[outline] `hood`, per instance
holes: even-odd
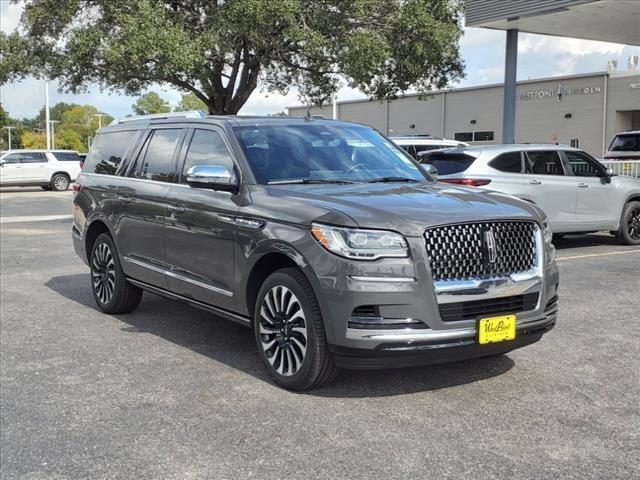
[[[421,236],[427,227],[453,223],[507,219],[527,219],[540,220],[535,206],[511,196],[496,192],[443,184],[417,184],[379,183],[377,184],[331,185],[286,185],[269,187],[271,195],[287,197],[309,205],[343,213],[352,219],[358,225],[365,228],[390,229],[408,236]]]

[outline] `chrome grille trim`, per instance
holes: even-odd
[[[439,284],[450,282],[454,283],[493,278],[507,278],[536,270],[540,263],[541,250],[539,244],[539,228],[536,222],[528,221],[486,221],[482,222],[447,225],[427,229],[424,235],[426,251],[432,275],[433,281]],[[488,262],[483,239],[484,231],[493,231],[497,250],[494,264]]]

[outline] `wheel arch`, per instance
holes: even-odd
[[[111,237],[115,244],[115,239],[113,234],[105,222],[102,219],[98,218],[91,222],[88,226],[84,235],[85,242],[84,242],[87,259],[91,259],[91,252],[96,239],[100,234],[104,233],[108,233]]]
[[[253,317],[255,305],[260,288],[267,277],[274,272],[283,268],[294,267],[301,271],[310,283],[318,302],[326,329],[327,325],[327,319],[325,314],[327,310],[324,304],[324,300],[320,294],[320,286],[318,280],[310,265],[301,253],[290,245],[279,242],[276,242],[254,253],[252,261],[240,289],[245,296],[240,300],[238,307],[245,309],[249,317]]]

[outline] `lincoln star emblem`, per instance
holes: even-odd
[[[489,229],[484,231],[483,243],[485,259],[490,264],[494,264],[497,259],[497,247],[493,230]]]

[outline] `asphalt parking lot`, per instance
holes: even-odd
[[[55,193],[32,189],[0,190],[1,277],[0,282],[0,475],[3,479],[290,478],[501,478],[623,479],[640,478],[640,248],[617,246],[609,235],[568,236],[557,244],[562,276],[559,325],[538,343],[502,357],[430,367],[372,372],[343,372],[332,386],[303,394],[287,392],[271,384],[259,363],[251,331],[203,312],[146,293],[138,311],[122,316],[103,315],[95,309],[85,265],[75,256],[70,239],[71,192]]]

